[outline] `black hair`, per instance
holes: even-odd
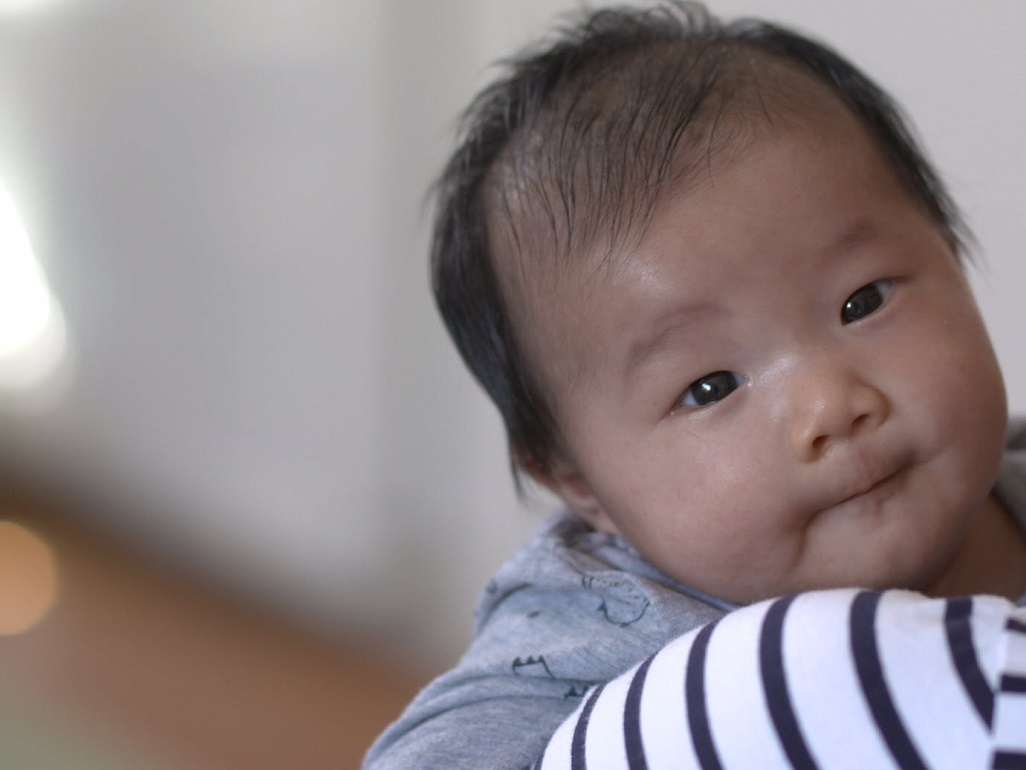
[[[553,406],[528,360],[511,318],[512,300],[496,261],[496,220],[502,220],[504,237],[518,240],[516,206],[534,206],[549,221],[551,245],[566,255],[580,252],[581,244],[627,232],[650,214],[653,202],[678,171],[682,145],[702,133],[709,153],[715,149],[709,137],[725,110],[748,92],[760,92],[766,84],[752,75],[761,63],[776,62],[823,85],[839,98],[868,132],[901,182],[958,251],[966,233],[962,218],[892,98],[851,63],[830,48],[792,30],[758,20],[720,21],[699,4],[666,0],[650,9],[614,8],[585,13],[559,30],[556,38],[505,63],[504,75],[481,92],[466,111],[459,143],[438,182],[431,259],[434,294],[443,319],[465,363],[499,409],[505,425],[513,470],[529,467],[544,474],[563,449]],[[516,195],[513,203],[499,188]]]

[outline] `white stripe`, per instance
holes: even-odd
[[[627,760],[623,737],[624,706],[628,689],[636,668],[607,684],[597,701],[590,718],[585,747],[585,759],[588,770],[618,770],[627,766]]]
[[[995,596],[978,596],[973,596],[972,626],[971,624],[973,642],[984,677],[992,691],[996,691],[1000,675],[1000,670],[1004,663],[1004,647],[1006,634],[1006,625],[1008,617],[1017,610],[1006,599]],[[1026,609],[1019,609],[1020,616],[1026,613]]]
[[[689,770],[698,766],[689,732],[684,694],[684,675],[689,654],[696,634],[691,633],[667,646],[653,661],[649,671],[641,703],[641,721],[642,737],[650,770]]]
[[[895,767],[891,754],[877,731],[863,694],[849,649],[849,616],[851,603],[857,591],[844,589],[799,595],[793,602],[784,631],[784,660],[791,697],[798,721],[811,753],[821,768],[832,770],[884,770]]]
[[[706,688],[709,718],[714,742],[724,766],[730,768],[790,768],[765,705],[759,661],[759,643],[761,623],[771,603],[765,602],[722,618],[711,637],[707,660]]]
[[[978,763],[980,757],[988,755],[989,735],[972,702],[967,696],[951,657],[944,623],[945,599],[926,599],[920,595],[906,592],[892,591],[884,594],[878,611],[877,634],[881,664],[895,707],[912,741],[926,765],[935,770],[963,770]]]
[[[573,736],[579,717],[588,698],[587,694],[573,715],[563,722],[552,737],[545,751],[543,760],[540,770],[564,770],[571,767],[571,748]]]

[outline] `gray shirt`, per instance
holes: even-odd
[[[484,592],[476,616],[474,641],[457,666],[427,686],[369,750],[363,770],[459,769],[522,770],[536,761],[556,728],[577,706],[588,687],[611,680],[675,638],[734,609],[735,605],[703,595],[671,579],[649,564],[622,539],[596,532],[568,513],[554,517],[500,569]],[[1010,425],[1008,448],[994,492],[1026,531],[1026,421]]]

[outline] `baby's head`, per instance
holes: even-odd
[[[1000,372],[960,265],[961,219],[887,96],[836,53],[791,32],[756,22],[721,25],[695,6],[666,6],[653,11],[605,11],[592,15],[545,48],[518,59],[470,108],[465,135],[441,179],[433,258],[436,299],[461,354],[504,416],[514,465],[548,486],[597,529],[621,535],[669,576],[739,603],[791,591],[838,585],[930,587],[949,570],[994,481],[1003,443],[1006,406]]]

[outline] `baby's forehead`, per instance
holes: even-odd
[[[605,271],[624,269],[623,263],[642,240],[661,202],[701,187],[730,163],[740,162],[759,151],[760,140],[770,134],[793,132],[830,138],[832,126],[839,120],[865,132],[853,113],[832,90],[787,63],[768,60],[760,68],[719,83],[723,94],[705,97],[688,113],[680,103],[655,102],[655,107],[672,112],[643,140],[612,128],[603,131],[571,141],[555,131],[556,116],[515,136],[492,170],[485,189],[489,241],[498,281],[514,319],[536,295],[545,295],[546,301],[583,291]],[[624,113],[616,104],[607,104],[606,113]],[[655,114],[634,122],[657,123]],[[608,120],[628,121],[622,115]]]
[[[514,283],[539,272],[561,271],[581,261],[603,263],[626,251],[642,234],[660,200],[708,177],[717,160],[744,156],[767,131],[818,130],[824,116],[856,118],[836,92],[793,64],[759,51],[684,70],[688,62],[667,56],[648,61],[623,74],[610,73],[584,90],[587,97],[575,98],[571,86],[513,134],[486,177],[483,192],[489,239],[500,281]]]

